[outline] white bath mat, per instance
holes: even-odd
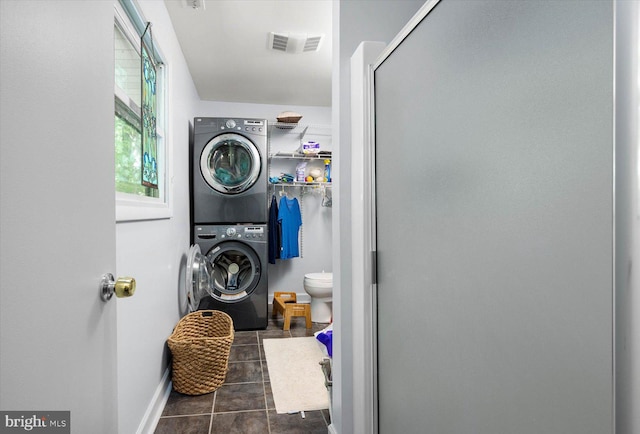
[[[296,411],[306,411],[328,409],[329,405],[328,392],[324,383],[324,375],[319,363],[323,358],[323,354],[319,344],[315,337],[304,337],[300,338],[263,339],[263,344],[275,406],[277,413],[284,413]]]

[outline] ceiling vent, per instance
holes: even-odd
[[[295,33],[281,33],[269,32],[269,49],[296,54],[306,52],[316,52],[320,49],[324,35],[297,34]]]
[[[205,10],[206,9],[205,4],[205,0],[181,0],[181,4],[183,8],[197,9],[201,9]]]

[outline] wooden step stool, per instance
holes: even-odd
[[[291,317],[305,317],[306,321],[306,328],[308,329],[312,328],[310,305],[311,304],[297,303],[296,293],[292,292],[274,292],[273,309],[272,316],[275,317],[280,313],[284,316],[284,323],[283,330],[290,330]]]

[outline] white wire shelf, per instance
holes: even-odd
[[[327,159],[331,160],[333,156],[329,155],[325,155],[303,154],[296,151],[291,152],[279,152],[275,154],[270,155],[270,159],[286,159],[309,160],[322,160]]]
[[[332,182],[300,182],[294,181],[296,182],[285,182],[271,183],[269,184],[275,187],[317,187],[324,186],[331,187]]]
[[[279,129],[286,130],[294,129],[300,125],[297,123],[290,123],[280,122],[276,122],[272,124],[274,127]]]

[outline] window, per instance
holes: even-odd
[[[157,185],[150,185],[147,178],[143,184],[143,165],[149,160],[148,155],[143,155],[141,108],[143,104],[143,83],[140,35],[144,33],[146,25],[131,0],[121,0],[116,5],[114,32],[115,76],[114,90],[115,100],[114,106],[115,144],[116,221],[141,220],[171,217],[168,183],[169,164],[164,125],[166,116],[166,110],[164,102],[164,77],[165,69],[155,42],[146,36],[144,45],[152,48],[148,55],[156,62],[155,77],[155,134],[151,134],[156,140],[157,146],[154,150],[153,165],[157,172]],[[145,175],[148,175],[148,163],[146,169]]]

